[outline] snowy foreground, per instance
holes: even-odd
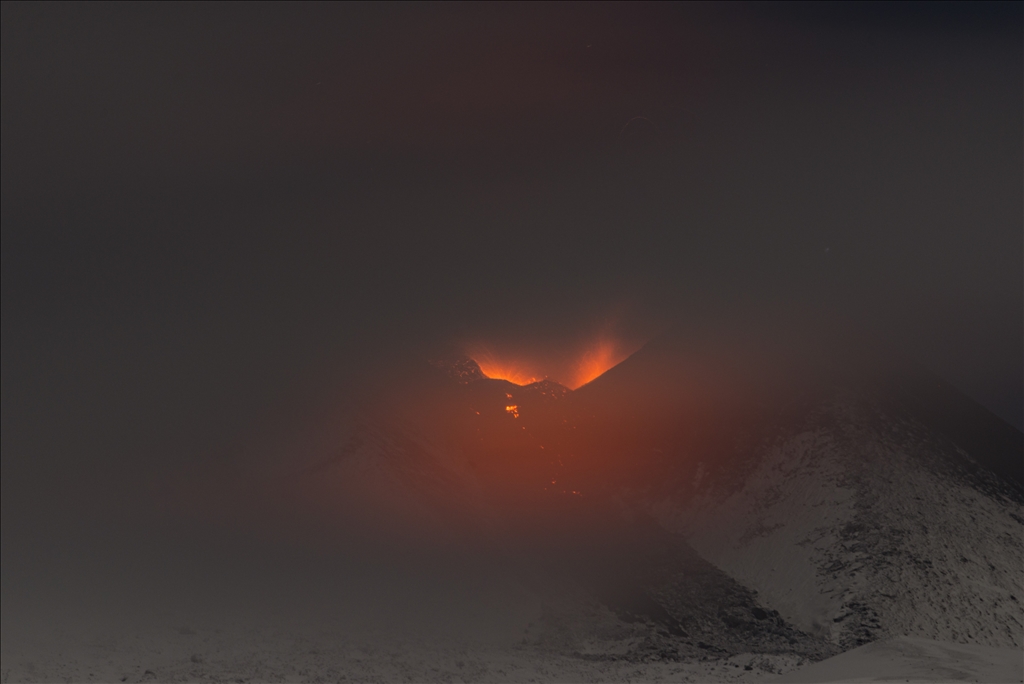
[[[180,636],[157,642],[129,638],[81,645],[49,662],[47,653],[25,650],[4,655],[3,681],[141,682],[158,681],[301,682],[347,681],[358,682],[481,682],[652,681],[721,681],[773,679],[777,672],[788,671],[798,664],[793,658],[750,655],[694,663],[609,661],[518,650],[486,650],[452,647],[432,647],[422,644],[396,643],[390,647],[360,645],[356,642],[316,641],[266,633],[253,633],[244,647],[233,638],[201,634]]]
[[[974,645],[955,644],[918,638],[902,637],[891,640],[865,645],[816,664],[798,669],[774,680],[781,682],[868,682],[891,681],[918,682],[1019,682],[1024,678],[1024,655],[1019,648],[992,648]]]
[[[540,652],[529,647],[487,648],[407,642],[384,647],[326,634],[302,635],[255,629],[244,635],[183,627],[161,635],[135,635],[75,644],[4,643],[2,681],[91,682],[219,681],[224,682],[314,682],[337,681],[368,682],[696,682],[708,681],[849,682],[1019,682],[1024,680],[1024,661],[1021,650],[946,643],[916,638],[901,638],[869,644],[814,664],[790,656],[751,654],[689,662],[611,660]]]

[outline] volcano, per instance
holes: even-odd
[[[26,643],[3,640],[11,681],[85,680],[91,672],[108,681],[258,680],[459,681],[1021,681],[1024,638],[1024,436],[933,375],[905,363],[879,363],[878,355],[822,353],[785,344],[772,351],[662,337],[576,390],[547,379],[521,384],[488,376],[471,358],[399,359],[391,376],[376,375],[327,438],[287,449],[262,472],[229,460],[191,475],[181,487],[193,525],[171,551],[160,551],[151,584],[118,589],[126,604],[140,605],[139,627],[128,626],[109,641]]]
[[[523,647],[572,658],[621,662],[721,662],[778,673],[873,643],[906,638],[986,648],[1014,661],[1024,642],[1024,435],[924,370],[869,372],[854,359],[824,363],[796,374],[792,363],[738,362],[727,355],[682,355],[671,344],[653,343],[577,391],[547,380],[524,385],[488,378],[470,358],[433,362],[405,393],[361,414],[348,446],[309,472],[320,484],[356,480],[369,466],[416,505],[416,524],[429,520],[434,534],[494,548],[544,605],[542,617],[524,633]]]

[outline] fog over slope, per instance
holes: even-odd
[[[1022,3],[427,3],[0,3],[0,263],[0,476],[2,680],[581,680],[762,678],[846,654],[961,654],[1020,649],[1020,450],[1024,423],[1024,43]]]
[[[16,679],[80,672],[72,662],[94,662],[74,650],[87,635],[123,650],[127,624],[160,654],[182,639],[198,650],[186,666],[164,656],[109,652],[109,663],[152,662],[131,677],[228,672],[249,657],[263,663],[253,676],[275,678],[293,670],[315,679],[353,671],[376,677],[442,678],[425,653],[465,653],[466,679],[619,677],[635,666],[648,677],[725,678],[787,671],[867,643],[903,636],[1019,650],[1024,642],[1022,595],[1024,495],[1019,475],[1021,436],[989,413],[959,426],[934,424],[937,407],[964,400],[926,374],[867,372],[853,356],[836,363],[802,354],[748,355],[665,336],[575,392],[547,380],[524,386],[485,377],[470,358],[414,359],[369,384],[363,400],[336,414],[332,435],[264,461],[239,460],[158,485],[152,492],[166,512],[157,536],[128,555],[115,540],[79,589],[65,587],[47,603],[13,603],[4,618],[23,621],[73,606],[63,602],[92,582],[125,606],[114,623],[103,624],[102,611],[66,624],[66,641],[4,640]],[[362,644],[361,657],[341,654],[340,644]],[[128,564],[135,586],[116,585]]]

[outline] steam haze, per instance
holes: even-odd
[[[1019,4],[389,4],[3,4],[2,17],[2,443],[4,637],[58,614],[68,632],[92,633],[99,621],[156,625],[156,604],[178,606],[166,625],[199,624],[203,615],[234,615],[260,595],[274,621],[312,624],[307,607],[387,631],[403,620],[414,635],[437,628],[510,640],[532,611],[494,550],[472,554],[459,530],[441,538],[412,498],[359,483],[313,491],[288,480],[329,460],[354,433],[352,415],[364,410],[422,421],[449,405],[420,406],[429,360],[468,354],[492,378],[557,381],[574,391],[646,345],[673,340],[707,355],[707,389],[748,367],[782,375],[795,358],[855,359],[866,375],[897,367],[927,369],[1018,430],[1024,428],[1024,55]],[[805,367],[786,382],[817,381]]]

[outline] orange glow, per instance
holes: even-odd
[[[472,359],[476,361],[484,375],[488,378],[506,380],[517,385],[529,385],[542,379],[529,370],[527,365],[520,361],[496,358],[493,354],[485,352],[473,354]]]
[[[615,341],[607,338],[600,338],[591,346],[585,350],[576,364],[575,373],[570,388],[575,389],[592,381],[627,358],[636,349],[628,350]]]
[[[519,418],[518,405],[509,405],[505,407],[506,412],[511,414],[515,418]]]
[[[602,335],[578,353],[567,358],[556,352],[527,360],[521,356],[511,357],[499,357],[486,347],[472,350],[468,353],[488,378],[505,380],[517,385],[524,386],[549,378],[571,389],[575,389],[592,381],[627,358],[641,346],[619,340],[607,335]]]

